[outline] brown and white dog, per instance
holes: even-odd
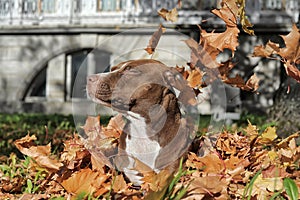
[[[138,185],[142,183],[141,176],[134,168],[136,159],[142,162],[157,172],[163,168],[177,161],[180,156],[186,151],[191,141],[190,135],[183,122],[178,101],[178,88],[175,88],[174,81],[179,74],[175,72],[176,70],[170,68],[158,61],[150,59],[145,59],[141,60],[134,60],[121,63],[111,68],[111,72],[91,75],[87,79],[87,95],[96,103],[108,106],[122,114],[126,119],[126,124],[120,137],[119,146],[118,159],[115,159],[115,163],[118,169],[124,172],[133,184]]]

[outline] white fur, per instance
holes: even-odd
[[[173,88],[174,92],[175,92],[175,96],[178,98],[181,92],[181,91],[175,88]]]
[[[144,118],[137,114],[129,111],[127,117],[130,122],[130,135],[131,136],[127,135],[126,140],[126,152],[131,156],[137,159],[147,165],[154,170],[155,170],[155,161],[161,148],[158,142],[153,140],[150,140],[147,136],[147,125]]]

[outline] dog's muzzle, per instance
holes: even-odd
[[[112,91],[110,85],[104,81],[102,80],[101,75],[97,74],[95,74],[87,77],[87,92],[90,98],[95,99],[106,102],[110,102],[111,100]]]

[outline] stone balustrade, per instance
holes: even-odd
[[[162,20],[157,17],[156,11],[162,8],[170,9],[177,6],[177,0],[90,0],[0,0],[0,25],[4,26],[33,25],[63,25],[86,24],[130,24],[135,23],[146,24],[152,22],[158,22]],[[247,12],[253,23],[286,23],[285,18],[289,18],[295,22],[299,22],[299,14],[300,4],[299,0],[252,0],[247,2]],[[212,7],[218,7],[220,0],[208,0],[204,1],[194,0],[182,0],[182,7],[179,13],[179,23],[190,24],[201,23],[201,16],[207,14]]]

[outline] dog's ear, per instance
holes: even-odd
[[[126,67],[130,62],[131,61],[126,61],[122,62],[112,67],[111,67],[110,71],[112,72],[119,69]]]
[[[163,73],[163,77],[164,81],[176,95],[176,96],[179,100],[180,101],[185,104],[186,103],[193,105],[197,104],[196,103],[195,92],[194,94],[193,88],[191,88],[188,84],[188,83],[182,76],[175,68],[170,68],[170,69],[166,71]]]

